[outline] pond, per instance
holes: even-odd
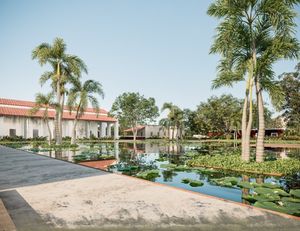
[[[79,147],[70,148],[54,149],[36,145],[21,145],[17,148],[48,156],[54,158],[77,163],[83,165],[116,173],[139,177],[148,180],[213,196],[247,204],[254,204],[255,201],[264,202],[258,207],[267,207],[277,211],[284,212],[295,215],[300,215],[300,198],[286,193],[300,188],[300,173],[292,176],[280,177],[257,175],[252,175],[234,172],[200,168],[189,168],[185,166],[185,162],[200,155],[212,155],[226,153],[239,149],[238,145],[219,143],[189,143],[181,144],[173,142],[142,142],[135,145],[130,142],[120,142],[115,142],[89,143],[79,144]],[[300,158],[300,149],[277,149],[266,149],[266,160],[282,159],[287,158]],[[281,202],[284,199],[291,210],[274,207],[274,202]],[[298,193],[299,189],[294,192]],[[275,194],[273,190],[277,190]]]

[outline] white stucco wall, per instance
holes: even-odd
[[[9,136],[9,129],[16,129],[16,136],[21,136],[25,138],[33,138],[33,130],[36,129],[38,130],[38,136],[44,136],[48,137],[48,130],[47,125],[42,119],[38,118],[32,118],[12,116],[0,116],[0,137]],[[76,132],[77,138],[90,137],[91,133],[96,137],[98,137],[98,124],[102,122],[103,128],[102,133],[100,130],[101,137],[106,137],[112,135],[108,133],[109,129],[106,129],[108,123],[99,121],[83,121],[79,120],[77,125]],[[74,120],[63,120],[62,127],[62,133],[63,137],[67,136],[71,137],[74,124],[73,126]],[[49,120],[52,136],[54,135],[54,120]]]
[[[163,130],[159,129],[162,127],[158,125],[147,125],[145,128],[145,138],[158,137],[163,137]]]

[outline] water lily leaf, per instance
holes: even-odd
[[[191,179],[187,178],[184,178],[180,181],[185,184],[186,184],[190,183]]]
[[[224,178],[219,178],[221,179],[211,179],[211,181],[214,185],[215,184],[219,186],[228,187],[233,187],[234,185],[229,181],[224,180]]]
[[[191,180],[189,184],[191,187],[199,187],[204,185],[205,184],[201,181],[193,180]]]
[[[163,168],[170,169],[168,168],[172,169],[176,167],[176,164],[170,164],[172,163],[168,164],[162,164],[161,163],[160,168]]]
[[[290,196],[290,194],[281,189],[273,189],[273,192],[278,195],[288,197]]]
[[[295,197],[300,198],[300,189],[293,189],[295,190],[290,190],[290,194],[294,196]]]
[[[262,202],[258,201],[256,202],[255,202],[254,206],[266,209],[268,209],[276,211],[293,215],[299,216],[300,214],[300,210],[296,207],[294,207],[280,206],[272,202]]]
[[[284,203],[283,201],[283,206],[297,210],[299,210],[300,212],[300,203],[291,202],[285,201]]]
[[[262,183],[260,186],[267,188],[275,189],[276,188],[281,188],[281,186],[277,184],[273,183]]]
[[[284,202],[289,202],[300,203],[300,198],[298,199],[299,198],[287,197],[282,197],[281,200],[284,204]]]
[[[192,170],[192,168],[187,166],[181,165],[177,166],[173,169],[176,171],[183,171]]]
[[[143,179],[150,180],[151,180],[157,177],[160,177],[159,170],[146,170],[148,171],[140,172],[136,175],[136,176]]]
[[[251,182],[246,181],[242,181],[238,183],[237,182],[237,186],[243,188],[252,189],[256,186]]]
[[[257,187],[259,188],[255,188],[254,191],[255,193],[260,194],[275,194],[273,190],[269,188]]]
[[[253,195],[253,200],[263,202],[273,202],[278,201],[280,200],[280,196],[275,194],[263,194],[261,195]]]

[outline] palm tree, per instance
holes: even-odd
[[[48,115],[49,108],[50,108],[55,106],[55,103],[53,99],[54,97],[53,93],[51,92],[50,94],[44,95],[40,93],[37,94],[35,100],[35,106],[29,111],[30,115],[34,115],[35,114],[42,109],[43,113],[43,119],[47,125],[49,137],[48,135],[48,142],[50,146],[51,144],[52,138],[52,134],[51,129],[49,123],[49,113]]]
[[[255,86],[258,107],[259,121],[259,129],[256,148],[256,160],[259,162],[263,161],[264,143],[264,116],[262,92],[264,89],[270,93],[270,96],[278,99],[278,88],[274,79],[274,74],[272,70],[272,64],[281,58],[296,58],[299,50],[299,43],[294,37],[294,29],[296,25],[294,21],[296,14],[293,7],[300,2],[299,0],[276,0],[272,1],[264,0],[248,0],[244,1],[226,0],[220,0],[215,3],[211,4],[208,10],[208,14],[223,19],[217,29],[218,33],[214,44],[211,49],[211,53],[219,53],[223,56],[219,66],[219,77],[214,81],[215,86],[230,85],[234,82],[243,80],[246,73],[248,74],[246,93],[243,110],[242,125],[242,156],[244,160],[249,161],[249,142],[252,120],[252,87]]]
[[[159,125],[161,126],[160,130],[163,130],[165,138],[168,138],[169,140],[170,136],[170,120],[168,118],[164,118],[159,121]]]
[[[182,133],[184,121],[183,111],[177,106],[172,104],[173,103],[164,103],[162,108],[161,111],[169,110],[168,117],[169,135],[170,137],[170,130],[172,130],[172,135],[171,139],[174,140],[175,138],[175,130],[176,132],[176,139],[181,138],[182,138]]]
[[[88,102],[90,102],[92,106],[98,114],[99,110],[99,103],[98,99],[94,96],[96,94],[101,96],[104,97],[104,93],[102,87],[102,86],[99,82],[92,80],[88,80],[83,83],[83,84],[79,81],[76,82],[69,92],[67,104],[71,113],[74,109],[75,113],[74,126],[73,125],[71,144],[75,144],[76,142],[76,129],[78,121],[84,114],[86,109],[88,106]]]
[[[52,67],[52,71],[48,71],[43,74],[40,79],[40,83],[43,84],[49,80],[52,80],[51,85],[55,93],[57,106],[56,108],[55,121],[55,140],[56,144],[61,144],[62,140],[62,118],[64,106],[65,96],[66,90],[65,85],[69,82],[73,82],[80,77],[82,72],[87,73],[87,68],[85,64],[79,57],[72,55],[66,53],[66,45],[62,38],[56,38],[53,43],[53,46],[47,43],[43,43],[38,46],[33,50],[32,55],[32,59],[37,59],[41,66],[48,64]]]

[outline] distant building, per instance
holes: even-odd
[[[161,126],[157,125],[142,125],[136,127],[137,131],[137,139],[154,138],[163,138],[164,136],[164,132]],[[124,138],[133,138],[133,129],[131,128],[124,130]]]
[[[36,105],[34,102],[20,100],[16,100],[0,98],[0,137],[7,136],[22,136],[23,138],[48,137],[48,131],[47,126],[43,118],[43,108],[34,115],[30,115],[29,110]],[[104,137],[112,137],[112,127],[114,127],[114,138],[118,139],[118,121],[114,118],[108,116],[108,112],[102,108],[98,114],[97,114],[94,109],[88,108],[78,122],[76,132],[77,138],[81,138],[94,136],[99,138]],[[72,135],[73,124],[75,116],[75,112],[70,114],[69,110],[65,107],[63,112],[62,129],[62,133],[63,137],[70,136]],[[55,108],[49,108],[49,123],[53,133],[55,112]]]
[[[174,137],[175,139],[178,131],[172,127],[173,128],[168,129],[162,126],[158,125],[141,125],[136,127],[137,129],[137,139],[157,138],[167,138],[169,137],[171,139],[174,131]],[[129,129],[122,130],[124,134],[122,138],[126,138],[131,139],[133,138],[133,133],[132,128],[129,128]]]

